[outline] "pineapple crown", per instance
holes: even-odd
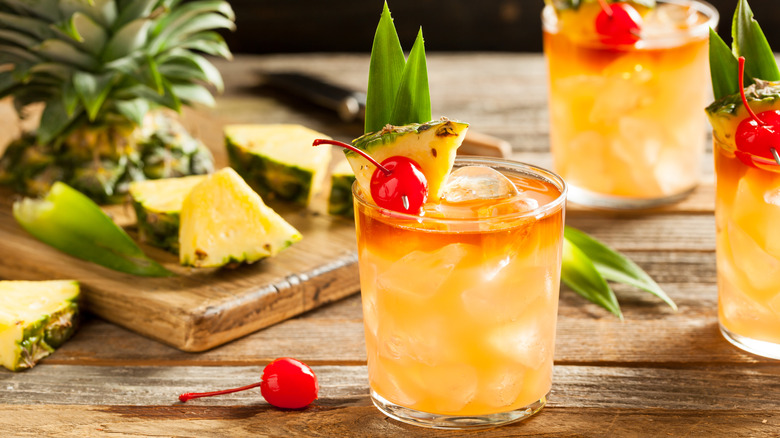
[[[180,0],[3,0],[0,4],[0,98],[12,95],[18,113],[29,104],[43,102],[45,106],[37,134],[39,143],[48,143],[81,124],[123,120],[140,125],[146,113],[152,108],[165,107],[180,111],[182,106],[197,103],[213,105],[214,99],[208,86],[223,90],[221,74],[202,54],[231,58],[231,54],[225,40],[214,30],[234,28],[234,14],[228,2],[223,0],[197,0],[184,3]]]

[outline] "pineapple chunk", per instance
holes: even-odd
[[[328,200],[328,213],[332,215],[347,217],[354,217],[354,207],[352,195],[352,185],[356,178],[349,162],[342,159],[334,168],[331,174],[331,185]]]
[[[391,156],[403,156],[411,159],[418,163],[428,182],[428,202],[435,202],[441,199],[444,183],[453,166],[457,149],[462,142],[468,127],[466,123],[444,119],[423,124],[413,124],[402,126],[387,126],[382,131],[366,134],[353,141],[353,145],[365,151],[380,163]],[[347,150],[345,153],[361,187],[370,188],[370,180],[376,167],[357,153]]]
[[[179,249],[179,217],[184,199],[196,185],[203,181],[207,177],[202,175],[135,182],[130,185],[129,191],[136,214],[139,237],[141,241],[160,247],[177,254]]]
[[[182,265],[200,267],[217,267],[235,263],[251,263],[266,257],[273,256],[302,238],[301,234],[273,210],[265,204],[259,195],[231,168],[225,168],[208,177],[194,188],[185,199],[181,210],[179,235],[180,249],[180,261]]]
[[[262,196],[267,199],[275,197],[308,206],[312,199],[321,189],[331,158],[330,146],[324,145],[313,149],[312,144],[316,138],[331,138],[323,134],[299,125],[289,124],[278,124],[274,125],[229,125],[225,127],[226,147],[231,166]]]
[[[79,284],[75,281],[63,280],[53,281],[0,281],[0,364],[13,371],[31,368],[42,358],[47,356],[66,341],[75,331],[78,320],[78,308]]]

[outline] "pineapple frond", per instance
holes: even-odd
[[[179,0],[3,0],[0,4],[0,97],[12,95],[19,110],[32,103],[43,102],[45,106],[37,141],[51,141],[81,123],[99,123],[120,118],[139,124],[149,110],[163,106],[179,111],[182,105],[203,104],[212,105],[214,100],[209,87],[222,92],[223,82],[220,73],[204,55],[232,58],[225,40],[215,30],[234,29],[235,14],[226,0],[197,0],[183,3]]]

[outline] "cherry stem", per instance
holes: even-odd
[[[745,62],[745,58],[741,56],[738,60],[739,70],[739,79],[738,77],[739,84],[740,94],[742,101],[746,108],[750,116],[760,125],[764,125],[766,123],[760,119],[754,112],[748,103],[744,89],[744,80]]]
[[[213,396],[232,393],[246,390],[254,388],[260,386],[261,382],[255,383],[238,388],[216,391],[211,392],[195,393],[187,393],[179,395],[179,400],[182,402],[186,402],[189,400],[197,398]]]
[[[613,18],[613,12],[606,2],[606,0],[598,0],[599,3],[602,9],[607,15],[610,19]]]
[[[323,144],[328,144],[342,147],[357,153],[366,159],[377,167],[381,170],[388,176],[392,174],[392,172],[386,168],[365,152],[356,147],[346,143],[338,141],[325,139],[315,139],[312,146],[317,146]]]

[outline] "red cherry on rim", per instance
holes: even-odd
[[[395,156],[384,160],[381,165],[390,172],[386,174],[381,168],[377,167],[372,176],[370,184],[371,195],[378,206],[392,210],[410,213],[418,213],[427,199],[427,180],[417,163],[407,157]]]
[[[401,156],[388,157],[381,164],[365,152],[354,146],[338,141],[323,139],[315,139],[312,145],[329,144],[339,146],[357,153],[376,166],[371,178],[370,185],[371,196],[379,207],[400,212],[414,214],[419,214],[427,198],[428,192],[427,180],[418,163],[411,159]]]
[[[624,2],[607,4],[605,0],[598,0],[602,9],[597,16],[595,25],[597,33],[602,36],[602,42],[609,44],[635,44],[640,38],[640,34],[642,22],[642,18],[635,8]]]
[[[780,110],[765,111],[757,115],[754,113],[747,100],[744,89],[744,80],[745,58],[739,57],[739,79],[740,95],[743,103],[750,116],[740,122],[736,129],[735,140],[737,150],[735,154],[741,161],[750,166],[757,167],[755,161],[757,157],[762,164],[771,165],[773,161],[780,165],[780,161],[777,155],[777,149],[780,145]]]
[[[316,376],[308,366],[302,362],[288,357],[282,357],[274,360],[264,368],[261,382],[255,383],[238,388],[209,392],[180,394],[179,399],[182,403],[192,399],[232,393],[261,386],[261,393],[268,403],[279,408],[294,409],[300,409],[307,406],[318,397],[318,384]]]

